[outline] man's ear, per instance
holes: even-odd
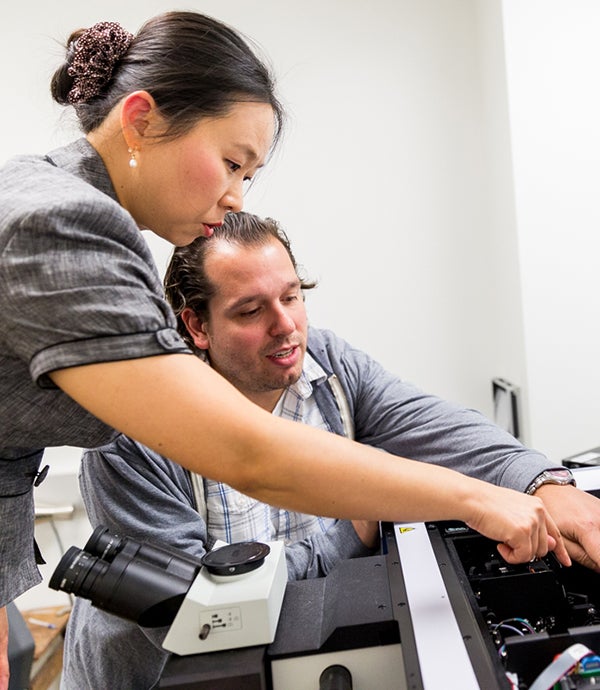
[[[195,346],[199,349],[205,350],[209,350],[209,340],[204,329],[205,324],[191,308],[187,307],[180,314],[181,318],[185,325],[187,330],[192,338]]]
[[[121,125],[124,137],[129,148],[138,151],[141,147],[142,139],[149,134],[157,132],[158,119],[162,120],[152,96],[147,91],[137,91],[130,94],[124,99],[121,110]]]

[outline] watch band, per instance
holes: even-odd
[[[565,485],[571,485],[576,486],[576,481],[571,471],[567,468],[560,468],[545,470],[542,472],[530,483],[525,492],[530,495],[534,494],[541,486],[546,484]]]

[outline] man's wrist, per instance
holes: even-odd
[[[538,474],[528,486],[524,492],[532,496],[541,486],[549,484],[563,486],[567,485],[576,486],[576,481],[571,471],[567,468],[561,467],[562,468],[557,468],[545,470]]]

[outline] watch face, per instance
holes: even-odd
[[[554,477],[561,480],[570,481],[572,480],[572,476],[571,472],[567,469],[557,469],[553,470],[549,470],[548,473]]]
[[[573,475],[568,468],[558,468],[554,469],[544,470],[529,486],[525,492],[529,494],[534,494],[537,489],[546,484],[565,485],[576,485]]]

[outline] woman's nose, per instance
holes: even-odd
[[[241,211],[243,207],[243,185],[242,181],[231,183],[231,185],[221,199],[221,205],[226,207],[228,211],[235,212]]]

